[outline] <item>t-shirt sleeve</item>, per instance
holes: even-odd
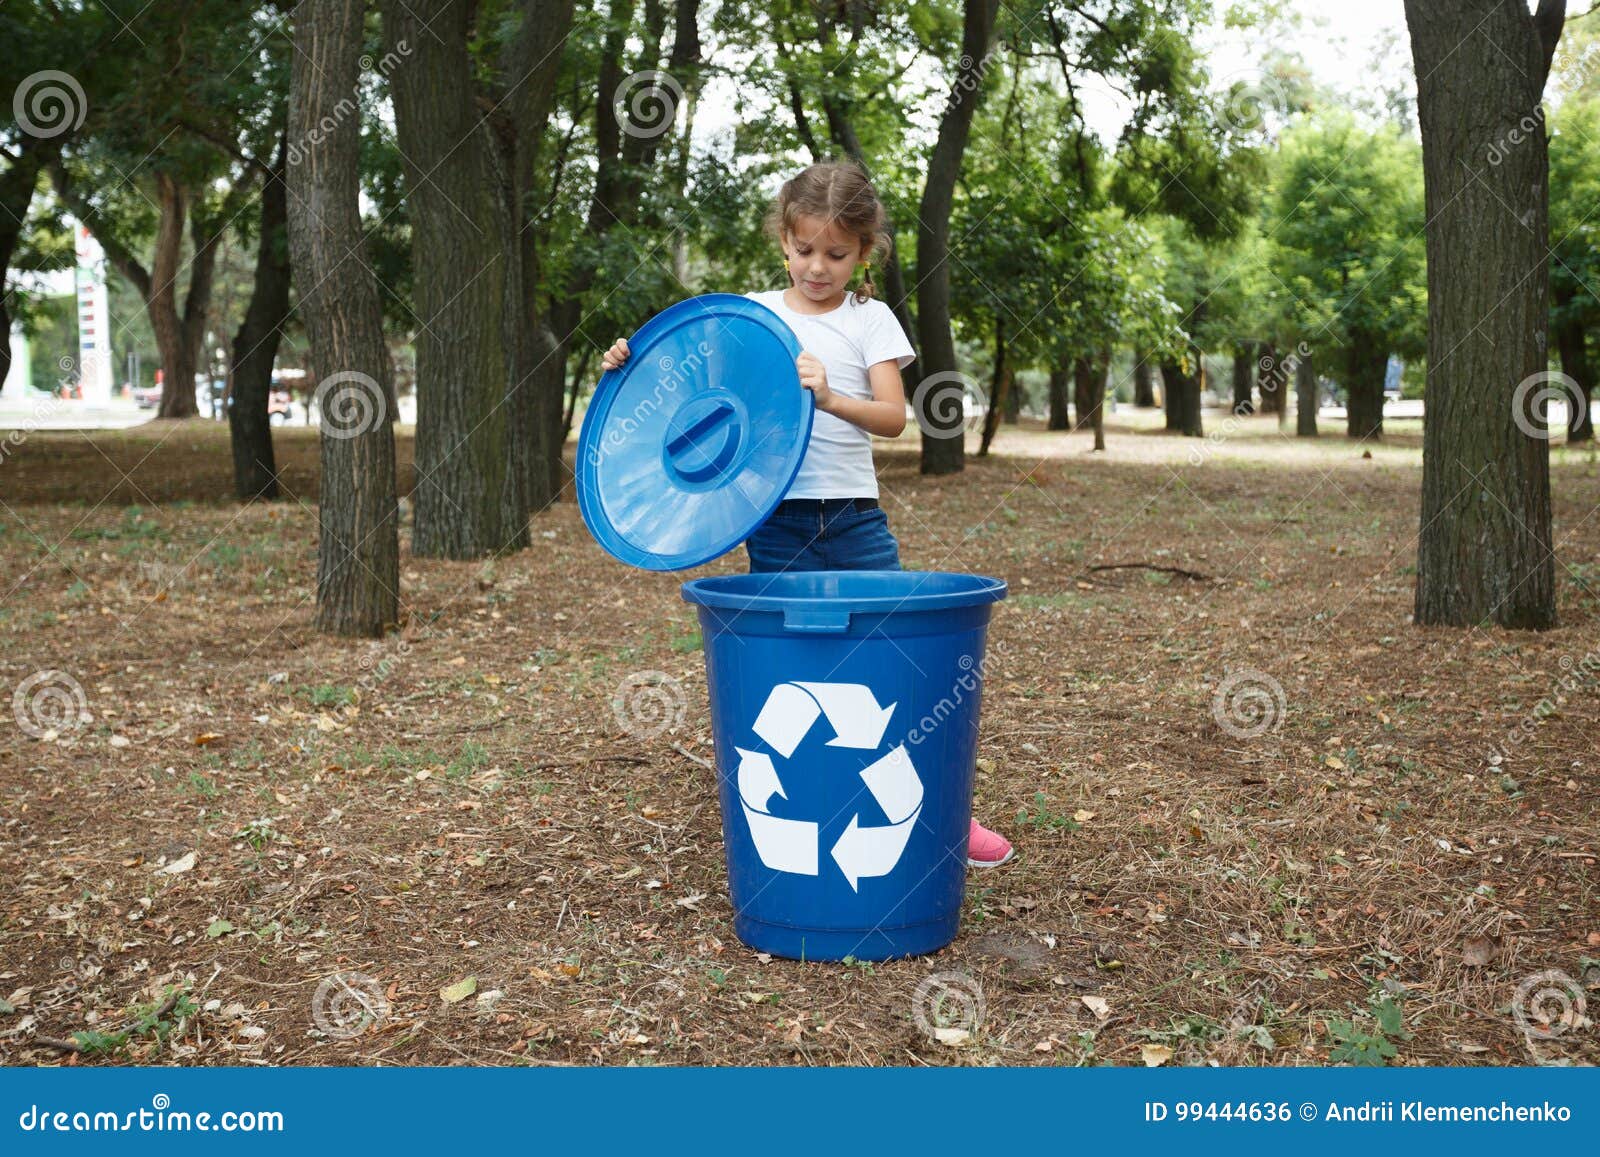
[[[913,347],[890,307],[882,301],[874,300],[870,304],[865,317],[864,351],[866,363],[869,367],[885,360],[895,360],[899,368],[903,369],[915,359]]]

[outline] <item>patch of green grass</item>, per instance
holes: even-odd
[[[214,798],[218,793],[218,789],[214,780],[198,771],[191,769],[184,787],[185,792],[202,798]]]
[[[1361,1066],[1385,1066],[1399,1054],[1394,1040],[1410,1040],[1414,1034],[1405,1028],[1403,1013],[1392,995],[1370,996],[1366,1010],[1351,1006],[1352,1015],[1348,1018],[1329,1018],[1327,1022],[1330,1049],[1329,1062]]]
[[[332,706],[336,707],[352,704],[356,701],[356,692],[352,687],[324,684],[313,687],[305,687],[301,689],[307,696],[312,706],[321,707]]]
[[[1032,809],[1025,807],[1019,810],[1016,817],[1018,825],[1035,827],[1045,830],[1063,830],[1069,832],[1077,832],[1081,826],[1071,816],[1052,810],[1046,793],[1039,791],[1034,794]]]
[[[689,653],[700,650],[703,644],[700,629],[694,629],[686,633],[674,635],[670,640],[671,650],[676,653]]]
[[[122,1028],[110,1031],[82,1030],[72,1033],[73,1040],[81,1047],[84,1056],[105,1056],[120,1052],[131,1042],[151,1036],[163,1044],[181,1022],[199,1011],[199,1006],[192,1000],[186,987],[180,989],[169,986],[161,1001],[133,1008],[131,1021]]]
[[[456,756],[445,769],[445,774],[448,778],[458,781],[466,778],[474,772],[488,763],[489,757],[485,748],[480,744],[470,741],[464,744]]]

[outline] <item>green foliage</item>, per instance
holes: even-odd
[[[1384,1066],[1399,1054],[1394,1040],[1410,1040],[1414,1034],[1405,1028],[1403,1013],[1390,994],[1371,997],[1365,1010],[1352,1009],[1352,1015],[1349,1019],[1330,1018],[1327,1023],[1330,1044],[1329,1061],[1336,1063],[1347,1063],[1359,1066]]]

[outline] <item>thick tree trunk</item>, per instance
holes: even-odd
[[[278,156],[271,172],[263,176],[258,247],[253,290],[244,320],[234,336],[232,346],[231,405],[228,412],[236,494],[242,500],[277,498],[279,492],[268,410],[272,372],[289,308],[291,275],[287,229],[286,160],[287,134],[281,138]]]
[[[1135,361],[1133,376],[1134,380],[1133,403],[1136,407],[1151,408],[1156,405],[1153,382],[1153,365],[1145,353],[1136,349],[1134,353]]]
[[[1317,374],[1309,357],[1298,359],[1295,370],[1297,418],[1297,436],[1308,437],[1318,437],[1317,418],[1319,403]]]
[[[366,260],[359,208],[359,118],[335,115],[336,106],[358,88],[364,0],[304,0],[296,10],[288,132],[303,154],[288,170],[288,238],[301,294],[299,304],[310,347],[310,365],[322,408],[317,628],[342,635],[377,636],[398,619],[399,557],[394,448],[392,367],[384,337],[377,281]]]
[[[1267,343],[1260,345],[1258,388],[1260,396],[1260,412],[1278,415],[1281,423],[1286,416],[1289,385],[1289,370],[1280,358],[1276,347]]]
[[[1547,628],[1556,622],[1547,435],[1521,428],[1529,423],[1512,406],[1519,385],[1548,368],[1548,157],[1543,128],[1506,150],[1499,165],[1484,163],[1486,143],[1510,138],[1526,118],[1540,116],[1539,102],[1564,15],[1563,0],[1542,0],[1535,16],[1518,0],[1406,0],[1405,7],[1417,76],[1425,181],[1428,335],[1423,481],[1414,619],[1417,623],[1468,626],[1490,621],[1509,628]]]
[[[1013,368],[1006,384],[1004,413],[1002,419],[1005,425],[1019,425],[1021,414],[1023,388],[1016,376],[1015,369]]]
[[[1356,439],[1381,439],[1382,432],[1384,395],[1383,391],[1388,354],[1383,346],[1370,335],[1354,330],[1345,352],[1345,366],[1347,410],[1347,436]]]
[[[1254,412],[1253,389],[1253,373],[1255,366],[1255,354],[1247,347],[1241,347],[1234,352],[1232,364],[1232,390],[1233,394],[1232,411],[1235,415],[1248,415]]]
[[[1205,360],[1203,354],[1197,347],[1190,352],[1196,369],[1193,373],[1185,376],[1184,381],[1181,430],[1186,436],[1203,437],[1202,396],[1206,382]]]
[[[987,57],[993,42],[999,0],[964,0],[962,52],[927,168],[917,227],[917,322],[922,363],[919,390],[926,388],[930,379],[941,382],[958,371],[950,315],[949,227],[954,193],[978,100],[981,94]],[[964,438],[948,434],[944,423],[964,420],[958,409],[950,419],[931,406],[916,406],[917,412],[944,436],[922,437],[920,470],[925,474],[939,475],[960,472],[964,467]]]
[[[1183,414],[1184,374],[1178,362],[1170,359],[1160,363],[1162,382],[1163,405],[1165,416],[1165,429],[1181,431],[1183,427]]]
[[[1563,372],[1570,378],[1576,387],[1576,394],[1568,399],[1569,413],[1567,443],[1593,440],[1592,398],[1593,382],[1588,363],[1585,331],[1581,322],[1575,318],[1565,318],[1556,328],[1554,334]]]
[[[58,144],[24,136],[19,143],[20,155],[0,176],[0,386],[4,383],[11,367],[10,334],[12,319],[8,308],[10,295],[4,291],[5,283],[38,183],[39,175],[47,160],[60,150]]]
[[[1049,374],[1048,421],[1048,430],[1070,430],[1069,403],[1069,388],[1071,376],[1069,369],[1064,367],[1052,367]]]
[[[513,458],[514,423],[527,415],[514,404],[517,339],[511,331],[520,302],[519,256],[505,201],[506,174],[497,159],[487,119],[477,103],[468,40],[473,4],[468,0],[384,0],[383,27],[392,50],[407,46],[410,59],[390,77],[410,213],[419,329],[415,337],[419,421],[416,429],[413,550],[419,556],[470,559],[522,548],[528,541],[526,480]]]
[[[189,208],[187,192],[165,172],[157,173],[156,184],[159,216],[146,305],[162,364],[163,388],[158,408],[158,417],[183,418],[197,414],[194,384],[197,351],[190,341],[190,331],[178,309],[178,280],[181,269],[182,248]],[[191,279],[198,275],[202,254],[196,253],[190,272]]]
[[[1093,423],[1092,412],[1094,408],[1093,361],[1086,357],[1078,357],[1073,364],[1073,428],[1079,430],[1091,428]]]

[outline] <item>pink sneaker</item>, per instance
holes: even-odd
[[[1005,863],[1013,857],[1014,850],[1010,842],[1000,835],[984,827],[973,818],[970,829],[967,859],[968,866],[976,868],[991,868]]]

